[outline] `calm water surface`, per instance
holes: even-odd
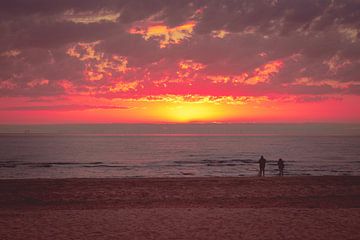
[[[269,161],[266,168],[268,177],[277,174],[276,160],[281,157],[285,162],[285,175],[360,175],[360,137],[358,125],[252,125],[242,124],[221,126],[209,124],[181,126],[175,125],[123,125],[106,125],[18,126],[2,126],[0,137],[0,178],[61,178],[84,177],[182,177],[205,176],[253,176],[257,174],[258,168],[257,161],[262,154]]]

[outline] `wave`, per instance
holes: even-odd
[[[0,168],[14,168],[20,166],[39,167],[47,167],[58,166],[71,165],[75,166],[86,165],[99,165],[104,163],[102,162],[30,162],[12,161],[4,161],[0,162]]]

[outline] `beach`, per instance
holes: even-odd
[[[179,178],[123,178],[35,179],[0,180],[0,235],[3,240],[14,239],[360,239],[360,177],[350,176],[342,176],[298,177],[243,177]]]

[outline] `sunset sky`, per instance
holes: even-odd
[[[230,122],[360,122],[360,2],[356,0],[351,1],[281,0],[215,0],[211,1],[163,0],[130,0],[118,1],[86,0],[82,1],[16,0],[0,1],[0,123],[106,123],[110,122],[143,123]]]

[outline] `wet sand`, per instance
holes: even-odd
[[[306,177],[196,178],[110,179],[62,179],[0,180],[0,239],[172,239],[360,239],[360,177],[347,177]]]

